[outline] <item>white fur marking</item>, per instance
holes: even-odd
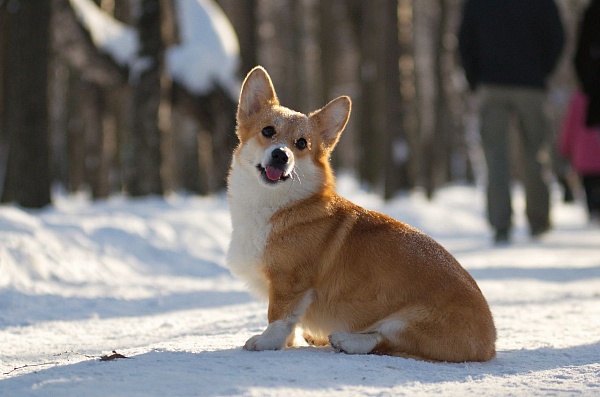
[[[344,352],[348,354],[369,354],[382,339],[382,335],[378,332],[366,333],[334,332],[329,336],[329,340],[333,348],[338,352]]]
[[[276,350],[283,349],[290,334],[289,324],[284,320],[278,320],[269,324],[268,326],[262,334],[252,336],[245,344],[243,349],[247,350],[259,351],[264,350]]]
[[[403,330],[406,326],[405,322],[397,319],[384,319],[374,328],[388,339],[393,340],[398,339],[398,333]]]

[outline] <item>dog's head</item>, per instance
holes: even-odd
[[[349,118],[351,106],[350,98],[344,96],[331,101],[323,108],[307,115],[294,111],[280,105],[269,75],[262,67],[255,67],[247,76],[242,87],[237,114],[237,133],[240,143],[235,155],[242,158],[241,163],[248,171],[251,167],[260,184],[266,187],[278,189],[287,184],[307,184],[306,188],[312,185],[319,185],[325,183],[327,178],[331,178],[328,159],[339,138]]]

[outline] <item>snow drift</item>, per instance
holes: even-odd
[[[474,188],[457,186],[445,189],[430,203],[419,193],[404,195],[385,205],[377,197],[358,189],[352,179],[342,178],[340,191],[358,203],[389,214],[424,230],[448,248],[476,279],[489,302],[498,328],[497,357],[488,363],[436,364],[390,357],[337,355],[329,348],[304,347],[274,352],[246,352],[241,347],[248,337],[261,331],[266,326],[266,304],[250,297],[243,284],[229,275],[224,262],[230,231],[229,216],[224,195],[205,198],[178,196],[134,200],[118,197],[96,204],[79,197],[59,197],[54,207],[38,212],[7,206],[0,209],[0,396],[120,396],[315,395],[341,396],[364,395],[433,395],[492,396],[599,395],[600,383],[600,229],[587,224],[584,207],[553,201],[554,230],[538,242],[530,240],[525,226],[522,195],[515,199],[517,233],[512,246],[493,248],[483,214],[484,193]],[[130,359],[99,360],[114,350]]]

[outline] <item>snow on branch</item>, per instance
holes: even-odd
[[[220,8],[212,0],[178,0],[176,4],[177,16],[181,44],[170,48],[167,52],[167,63],[169,72],[173,79],[184,86],[192,93],[201,94],[211,90],[216,83],[226,90],[233,100],[237,100],[240,84],[236,77],[236,72],[239,65],[239,46],[236,34],[228,19]]]
[[[74,8],[69,0],[53,0],[52,24],[53,48],[69,65],[80,73],[83,79],[90,81],[105,87],[110,87],[120,85],[126,80],[127,68],[119,65],[112,56],[103,51],[99,51],[98,47],[88,29],[79,19]]]
[[[116,62],[122,66],[130,66],[132,61],[135,59],[139,46],[139,41],[137,33],[135,29],[113,18],[96,5],[92,0],[69,0],[78,18],[90,34],[94,43],[99,50],[111,56]]]
[[[191,93],[197,95],[207,94],[217,85],[224,89],[235,101],[241,85],[235,74],[239,65],[239,44],[234,30],[224,13],[212,0],[175,0],[176,15],[181,42],[169,48],[166,52],[166,60],[167,70],[172,79],[184,87]],[[101,9],[92,0],[69,0],[81,24],[88,30],[95,45],[100,51],[107,54],[120,65],[128,67],[131,73],[135,73],[141,63],[138,58],[139,42],[137,31],[132,27],[118,21]]]

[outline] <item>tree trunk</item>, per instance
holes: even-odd
[[[447,107],[446,101],[447,99],[444,87],[444,44],[443,42],[446,29],[446,12],[444,0],[438,0],[439,8],[437,15],[437,23],[434,33],[435,41],[432,47],[433,55],[434,89],[433,115],[434,119],[433,130],[425,139],[423,153],[425,158],[430,160],[424,162],[425,185],[424,185],[427,197],[431,199],[437,187],[446,179],[445,176],[447,160],[445,129],[445,110]]]
[[[72,193],[83,189],[85,182],[85,143],[83,132],[84,128],[84,122],[80,107],[82,91],[82,87],[79,76],[75,73],[71,73],[69,77],[67,100],[66,104],[68,117],[67,130],[68,181],[67,186],[68,191]]]
[[[400,89],[400,78],[399,61],[400,57],[399,24],[398,14],[399,8],[398,0],[387,0],[384,8],[386,14],[381,16],[386,19],[383,32],[384,50],[379,55],[383,71],[382,81],[380,82],[385,105],[383,109],[385,122],[385,158],[383,167],[384,181],[384,198],[389,199],[402,188],[408,187],[408,144],[404,127],[402,113],[402,99]]]
[[[81,87],[81,95],[80,110],[83,117],[83,128],[80,132],[84,138],[84,142],[85,156],[84,161],[85,179],[94,199],[107,197],[110,192],[108,181],[108,173],[104,141],[104,127],[105,101],[104,94],[101,88],[95,84],[80,81]]]
[[[181,104],[173,107],[172,117],[173,128],[172,151],[177,154],[173,159],[173,181],[171,181],[173,190],[182,190],[195,194],[208,194],[208,183],[203,172],[201,174],[199,156],[199,137],[203,132],[196,117],[189,111],[185,110]],[[175,92],[178,89],[176,85]]]
[[[321,98],[317,98],[318,106],[322,106],[329,101],[341,95],[349,95],[353,101],[352,114],[343,136],[332,155],[332,163],[335,169],[352,170],[356,169],[356,122],[360,109],[357,79],[360,62],[358,47],[358,34],[354,34],[353,20],[350,15],[352,9],[346,0],[323,0],[318,2],[318,8],[316,12],[319,22],[318,41],[320,49],[319,55],[320,71],[320,90]]]
[[[243,79],[252,68],[258,64],[257,54],[258,50],[258,39],[257,35],[258,21],[257,12],[258,0],[246,0],[242,1],[236,0],[218,0],[218,4],[223,8],[223,10],[231,22],[237,34],[240,48],[240,53],[241,63],[239,73],[239,77]]]
[[[398,0],[379,0],[375,2],[358,2],[359,12],[354,13],[358,23],[358,34],[361,51],[361,70],[360,123],[359,142],[361,153],[359,159],[359,177],[374,187],[383,188],[384,197],[389,198],[401,187],[406,185],[406,156],[402,155],[400,148],[407,148],[401,111],[400,78],[398,65],[400,52],[398,37]]]
[[[160,0],[141,0],[141,13],[137,23],[140,40],[140,50],[138,62],[140,70],[133,70],[134,87],[133,104],[133,121],[132,132],[129,147],[131,153],[128,174],[126,178],[126,186],[128,193],[134,196],[152,195],[153,194],[162,195],[163,191],[160,171],[161,161],[161,136],[158,119],[161,100],[161,78],[163,50],[161,35],[161,27]]]
[[[1,202],[15,202],[23,207],[39,208],[51,203],[50,187],[48,124],[48,100],[47,96],[50,28],[50,1],[30,2],[23,1],[18,3],[10,2],[0,8],[0,12],[7,13],[6,24],[7,44],[3,70],[4,110],[5,114],[2,135],[5,139],[8,150],[6,169],[1,198]]]
[[[381,172],[383,161],[383,155],[384,143],[382,139],[383,129],[383,122],[379,111],[384,104],[380,102],[377,93],[377,83],[380,71],[377,62],[377,58],[382,41],[378,31],[383,22],[379,20],[381,14],[380,5],[375,6],[370,2],[358,2],[359,12],[354,14],[357,16],[358,36],[361,57],[360,64],[360,94],[359,101],[360,105],[358,142],[359,146],[359,157],[358,166],[359,178],[373,187],[381,187],[383,180]]]
[[[424,156],[432,161],[426,162],[426,178],[425,187],[427,196],[431,198],[438,187],[458,176],[464,179],[466,175],[467,161],[464,152],[464,145],[457,133],[461,129],[458,112],[453,111],[452,104],[460,103],[460,98],[456,94],[452,84],[452,76],[454,64],[452,57],[453,53],[452,48],[449,48],[447,37],[457,29],[452,24],[452,6],[447,0],[437,0],[438,5],[437,20],[433,50],[433,62],[435,86],[433,116],[434,114],[434,127],[433,132],[426,141]]]
[[[210,130],[212,147],[212,167],[209,182],[209,187],[212,192],[217,192],[226,188],[226,181],[230,166],[232,153],[237,143],[237,137],[235,134],[235,129],[236,103],[222,90],[216,88],[211,94],[209,99],[213,122]]]
[[[6,113],[4,101],[4,97],[6,69],[5,61],[7,52],[8,40],[7,41],[8,33],[8,14],[2,5],[0,5],[0,114],[3,117],[0,117],[0,198],[1,198],[6,174],[6,170],[8,158],[8,145],[5,127],[4,116]]]
[[[402,167],[400,179],[400,189],[410,189],[414,187],[417,176],[417,160],[419,156],[418,145],[418,134],[419,112],[416,83],[416,65],[414,41],[414,7],[413,0],[399,0],[398,24],[399,28],[399,47],[400,91],[402,106],[403,127],[405,131],[405,139],[399,142],[395,148],[395,155],[399,157]]]

